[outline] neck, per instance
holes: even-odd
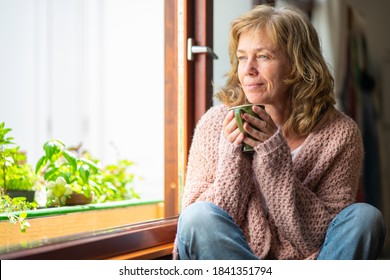
[[[275,124],[280,127],[283,127],[290,115],[290,110],[286,107],[288,106],[282,106],[278,107],[270,105],[266,105],[265,108],[266,112],[270,115]]]
[[[279,106],[269,105],[264,107],[266,111],[271,117],[275,123],[278,126],[283,128],[291,113],[291,111],[287,104],[282,105],[279,102]],[[292,132],[293,131],[287,131],[283,130],[283,134],[289,146],[291,151],[295,150],[298,147],[303,143],[307,136],[303,136]]]

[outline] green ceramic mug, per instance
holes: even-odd
[[[237,125],[241,132],[243,132],[246,136],[250,137],[244,130],[243,126],[245,122],[245,120],[243,120],[242,115],[245,113],[247,113],[258,118],[260,117],[255,113],[254,113],[252,109],[253,105],[259,106],[260,107],[264,109],[264,105],[254,104],[245,104],[238,106],[232,107],[228,110],[232,110],[234,113],[235,118]],[[243,152],[253,152],[253,147],[247,144],[243,143],[243,147],[242,148]]]

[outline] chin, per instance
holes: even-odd
[[[261,99],[257,98],[249,98],[247,97],[248,102],[252,104],[262,104],[265,102]]]
[[[251,92],[249,93],[244,94],[246,95],[246,99],[247,99],[249,103],[256,104],[262,104],[263,101],[264,103],[264,98],[261,98],[261,95],[258,93]]]

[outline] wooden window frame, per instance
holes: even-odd
[[[179,142],[178,137],[178,101],[177,94],[179,89],[178,86],[178,75],[177,77],[178,61],[177,53],[178,47],[178,35],[176,31],[178,28],[178,21],[177,16],[178,4],[178,0],[165,0],[164,6],[165,12],[165,77],[165,137],[164,135],[165,147],[164,161],[165,169],[164,196],[164,201],[170,201],[176,203],[165,203],[164,207],[165,217],[176,215],[178,212],[178,175],[179,169],[178,165],[179,155],[178,146]],[[167,32],[167,30],[173,30],[176,32]]]
[[[194,61],[187,61],[187,38],[194,38],[195,44],[213,48],[213,0],[181,0],[182,6],[178,6],[179,0],[165,0],[165,30],[179,30],[179,24],[182,31],[165,34],[165,73],[169,78],[165,80],[165,97],[166,103],[165,112],[166,116],[165,133],[165,200],[172,203],[165,203],[165,217],[177,215],[180,211],[180,194],[184,185],[184,181],[189,149],[196,124],[202,116],[212,105],[212,92],[213,58],[207,54],[196,54]],[[179,75],[178,71],[182,71]]]

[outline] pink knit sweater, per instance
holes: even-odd
[[[303,144],[298,154],[292,159],[291,152],[280,130],[267,141],[256,147],[253,159],[241,153],[241,147],[227,141],[222,132],[222,122],[227,113],[225,106],[219,105],[210,109],[199,122],[196,128],[190,151],[183,198],[183,208],[196,201],[206,201],[214,203],[230,214],[233,219],[242,229],[253,252],[261,259],[315,259],[323,242],[328,225],[338,212],[355,201],[361,169],[363,150],[360,132],[354,121],[342,113],[334,109],[330,110],[309,135]],[[177,258],[177,249],[173,257]]]

